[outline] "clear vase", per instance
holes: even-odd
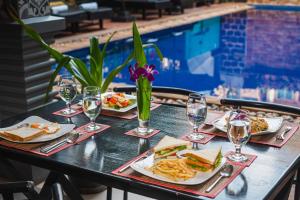
[[[137,103],[138,116],[138,120],[139,124],[137,128],[137,134],[144,135],[146,135],[152,132],[153,130],[149,128],[150,120],[150,115],[151,99],[152,85],[150,81],[146,78],[145,78],[140,77],[136,82]]]

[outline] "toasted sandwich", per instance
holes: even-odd
[[[222,158],[221,147],[214,149],[207,149],[196,151],[189,151],[182,156],[185,156],[187,158],[186,161],[187,164],[193,168],[200,171],[208,171],[212,170],[220,165]]]
[[[156,159],[176,155],[176,152],[187,149],[190,149],[191,147],[191,143],[188,141],[183,140],[168,136],[166,136],[154,147],[154,151],[155,155],[154,158]]]
[[[29,141],[38,137],[44,134],[44,131],[42,130],[29,127],[21,127],[23,128],[13,129],[15,130],[0,131],[0,134],[1,136],[13,141],[18,141],[20,142]]]

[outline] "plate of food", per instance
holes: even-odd
[[[155,179],[171,183],[186,185],[195,185],[200,184],[206,181],[216,174],[226,162],[226,159],[222,157],[221,148],[200,150],[194,151],[190,149],[190,143],[186,141],[167,136],[165,136],[153,149],[154,153],[142,160],[132,163],[130,166],[132,169],[142,174]]]
[[[103,110],[107,110],[119,112],[126,112],[136,107],[137,107],[136,96],[126,94],[122,93],[107,92],[102,95],[102,108]]]
[[[269,134],[277,132],[281,127],[283,123],[283,118],[281,117],[275,117],[271,118],[263,117],[250,117],[251,123],[251,135],[253,136],[257,136]],[[228,111],[224,116],[218,119],[213,122],[213,126],[218,129],[224,132],[227,132],[227,121],[229,117],[230,113]]]
[[[70,132],[75,128],[75,124],[60,124],[51,122],[37,116],[32,116],[27,118],[21,122],[12,126],[4,128],[0,128],[0,137],[6,140],[17,143],[34,143],[50,141],[60,137]]]

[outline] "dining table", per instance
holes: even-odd
[[[138,126],[138,122],[137,118],[131,119],[121,119],[116,117],[101,115],[96,119],[98,123],[105,124],[111,126],[100,134],[96,134],[77,144],[69,147],[50,156],[39,155],[24,151],[0,145],[0,156],[6,158],[26,163],[50,170],[50,173],[46,181],[45,188],[58,179],[63,183],[66,190],[73,191],[71,195],[71,199],[82,199],[79,193],[67,179],[64,179],[65,175],[74,176],[84,179],[94,181],[112,188],[116,188],[128,192],[134,193],[156,199],[171,200],[187,200],[210,199],[210,198],[168,188],[163,186],[147,183],[112,173],[116,169],[145,152],[153,147],[166,135],[178,138],[192,131],[186,117],[186,111],[184,107],[173,105],[162,105],[151,112],[151,127],[160,130],[159,133],[147,139],[131,136],[124,133]],[[230,200],[235,199],[245,199],[249,200],[258,199],[276,199],[294,178],[300,164],[300,136],[299,131],[281,148],[273,147],[261,144],[249,143],[243,146],[242,152],[258,156],[251,165],[247,167],[224,189],[214,199]],[[44,106],[26,113],[15,116],[0,122],[1,127],[6,127],[17,123],[30,116],[39,116],[52,122],[65,123],[72,123],[79,127],[89,122],[89,119],[82,113],[69,118],[52,114],[52,113],[65,107],[64,101],[58,101]],[[215,137],[206,144],[199,144],[199,149],[222,147],[223,152],[234,151],[234,145],[225,137]],[[43,188],[41,192],[41,199],[48,199],[47,189]]]

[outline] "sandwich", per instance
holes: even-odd
[[[196,151],[189,151],[182,156],[185,156],[187,158],[186,161],[187,165],[191,167],[196,170],[206,172],[206,171],[210,171],[214,169],[220,165],[222,158],[221,147],[214,149],[207,149]]]
[[[154,154],[155,152],[154,159],[163,158],[176,155],[177,152],[183,150],[192,148],[191,147],[191,143],[188,141],[183,140],[168,136],[165,136],[154,148]]]
[[[41,123],[33,123],[29,126],[32,128],[43,130],[45,134],[53,134],[57,132],[59,129],[60,131],[60,125],[57,123],[51,123],[47,124]]]
[[[0,130],[0,135],[3,137],[13,141],[17,141],[21,142],[28,141],[32,140],[44,134],[44,131],[42,130],[29,127],[23,127],[21,128],[11,130],[1,131]]]

